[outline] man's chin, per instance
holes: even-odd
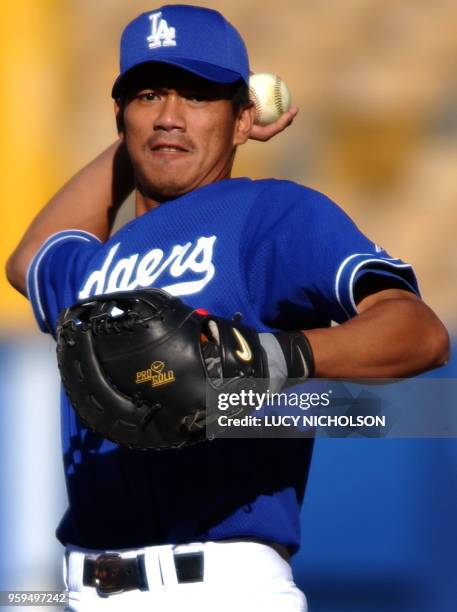
[[[192,187],[173,181],[156,184],[149,183],[145,185],[138,185],[137,187],[141,194],[146,198],[161,202],[176,198],[187,193],[192,190]]]

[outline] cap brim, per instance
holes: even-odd
[[[116,79],[112,89],[112,96],[115,100],[123,94],[123,86],[127,78],[133,70],[141,66],[145,66],[151,64],[160,64],[171,65],[180,68],[210,81],[223,84],[227,84],[234,83],[239,80],[243,80],[248,84],[245,76],[239,73],[211,64],[195,60],[190,60],[186,58],[175,58],[163,60],[148,60],[137,64],[126,71]]]

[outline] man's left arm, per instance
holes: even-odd
[[[449,357],[449,338],[446,328],[430,308],[414,293],[397,288],[384,290],[364,296],[357,304],[358,315],[338,326],[308,330],[305,333],[313,351],[314,361],[314,376],[321,378],[398,378],[416,375],[424,371],[444,365]]]

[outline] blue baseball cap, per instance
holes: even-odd
[[[117,98],[121,95],[125,77],[133,68],[146,63],[157,62],[173,65],[211,81],[228,84],[242,79],[248,85],[249,77],[249,61],[246,47],[238,31],[217,11],[201,7],[186,5],[168,5],[142,14],[127,25],[122,34],[120,48],[120,73],[113,86],[112,97]]]

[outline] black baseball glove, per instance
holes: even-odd
[[[84,424],[102,436],[122,445],[144,449],[179,447],[204,439],[207,420],[206,402],[215,400],[220,392],[230,393],[256,386],[256,379],[268,377],[268,361],[257,332],[235,321],[227,320],[187,306],[180,300],[159,289],[147,289],[98,296],[79,303],[61,312],[57,329],[57,357],[62,380],[70,401]]]

